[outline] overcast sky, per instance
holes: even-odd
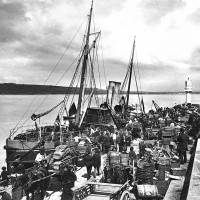
[[[136,36],[136,47],[134,61],[139,68],[141,89],[144,91],[184,91],[184,82],[189,75],[193,83],[193,89],[199,91],[200,87],[200,0],[94,0],[94,15],[95,31],[101,31],[101,43],[106,73],[106,80],[123,81],[131,52],[134,36]],[[60,57],[82,23],[86,24],[91,2],[90,0],[1,0],[0,7],[0,83],[9,82],[28,84],[43,84],[53,69]],[[70,49],[59,64],[55,71],[46,84],[55,85],[77,54],[82,41],[82,34],[85,30],[85,26],[81,26],[79,33],[75,38]],[[70,70],[59,84],[65,86],[69,83],[70,77],[73,73],[73,69]],[[135,90],[135,84],[133,80],[133,90]]]

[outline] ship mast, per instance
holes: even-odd
[[[132,73],[133,65],[134,52],[135,48],[135,37],[134,40],[132,51],[132,54],[130,64],[130,72],[128,86],[127,95],[126,102],[127,107],[129,103],[130,88],[131,84]]]
[[[79,94],[78,104],[77,109],[76,120],[76,124],[79,124],[80,120],[81,110],[82,103],[85,90],[85,80],[87,64],[89,48],[89,40],[90,32],[91,22],[93,6],[93,2],[92,0],[88,22],[88,28],[86,37],[86,41],[84,49],[84,55],[82,67],[81,80]]]

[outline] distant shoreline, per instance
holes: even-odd
[[[5,83],[1,83],[0,86],[0,95],[41,95],[50,94],[54,95],[63,94],[79,94],[79,88],[69,87],[60,86],[44,85],[37,85],[25,84]],[[144,91],[139,93],[144,95],[147,94],[155,95],[162,94],[169,94],[167,95],[174,94],[183,94],[186,92],[150,92]],[[96,89],[95,93],[97,94],[101,94],[105,95],[107,94],[107,90],[101,89]],[[92,90],[91,88],[86,88],[86,93],[90,94]],[[137,94],[137,92],[135,91],[131,91],[130,94]],[[193,94],[200,94],[200,92],[193,92]]]

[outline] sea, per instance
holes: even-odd
[[[64,96],[65,95],[7,95],[0,95],[0,122],[1,126],[0,131],[0,169],[2,166],[6,166],[5,162],[6,154],[4,148],[3,148],[6,143],[6,138],[8,138],[10,134],[10,130],[16,127],[30,125],[34,125],[34,122],[29,118],[33,113],[38,114],[49,110],[63,100]],[[185,102],[186,95],[182,93],[178,94],[147,94],[143,95],[143,99],[145,106],[146,113],[151,109],[155,109],[152,103],[153,99],[159,107],[172,107],[177,104],[181,104]],[[52,123],[54,122],[59,111],[59,107],[41,119],[40,123]],[[192,103],[196,104],[200,104],[200,94],[192,94]],[[134,105],[139,102],[137,95],[131,95],[129,102]],[[105,95],[99,97],[99,101],[103,103],[105,100]],[[74,100],[76,103],[77,98],[75,95]],[[91,104],[95,104],[94,100]]]

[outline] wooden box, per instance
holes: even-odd
[[[180,162],[171,162],[171,168],[180,168]]]
[[[163,145],[169,145],[172,140],[172,138],[170,137],[163,137],[162,140]]]
[[[170,165],[171,163],[171,159],[170,158],[160,157],[159,157],[157,161],[158,164],[166,165]]]
[[[185,176],[186,174],[186,169],[180,168],[172,168],[171,170],[171,174],[175,176]]]
[[[174,132],[170,131],[172,132],[166,131],[162,131],[162,137],[172,137],[174,134]]]

